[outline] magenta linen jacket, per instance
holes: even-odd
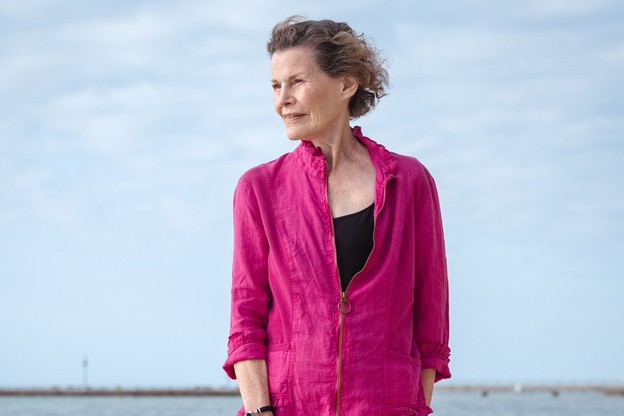
[[[275,416],[319,415],[327,416],[394,415],[428,415],[432,410],[426,405],[421,382],[421,368],[434,368],[437,372],[437,380],[450,377],[449,360],[448,282],[442,225],[436,188],[428,171],[416,159],[392,153],[363,135],[358,126],[352,132],[367,147],[376,171],[374,247],[363,270],[355,275],[344,293],[341,289],[336,260],[332,218],[327,199],[326,165],[321,150],[305,140],[293,151],[273,161],[251,169],[241,177],[234,195],[234,251],[230,335],[225,370],[231,378],[237,378],[232,365],[241,360],[262,359],[267,361],[271,404],[277,408]]]

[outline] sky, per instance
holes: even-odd
[[[365,134],[396,152],[415,156],[432,172],[438,186],[446,236],[450,289],[452,383],[587,382],[624,384],[624,76],[624,3],[614,0],[528,0],[505,2],[491,0],[326,2],[322,1],[131,1],[22,0],[0,2],[0,383],[0,387],[81,385],[83,356],[89,360],[88,382],[94,386],[232,386],[221,367],[226,355],[232,246],[231,208],[233,189],[243,171],[294,149],[272,107],[270,61],[265,48],[272,25],[292,14],[346,21],[373,41],[387,58],[392,88],[372,113],[354,122]]]

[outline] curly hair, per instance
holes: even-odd
[[[367,114],[386,93],[389,81],[388,71],[383,67],[386,63],[380,51],[375,48],[371,41],[365,38],[363,34],[357,34],[346,22],[335,22],[331,20],[304,20],[299,16],[291,16],[276,25],[273,29],[267,47],[270,56],[277,52],[301,45],[309,45],[313,47],[316,64],[331,77],[352,76],[358,79],[358,89],[349,102],[349,115],[352,120]]]

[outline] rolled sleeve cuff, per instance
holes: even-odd
[[[242,333],[230,337],[228,348],[228,356],[223,366],[224,370],[231,379],[236,379],[236,375],[234,369],[234,364],[241,361],[252,359],[261,359],[266,360],[266,346],[264,342],[264,338],[262,333]]]
[[[436,369],[436,376],[435,380],[436,382],[443,379],[447,379],[451,377],[449,366],[450,349],[448,346],[441,344],[422,344],[419,349],[421,354],[421,365],[423,369]]]

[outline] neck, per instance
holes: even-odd
[[[354,160],[361,149],[362,145],[353,135],[351,129],[347,123],[345,128],[339,133],[330,137],[311,140],[313,144],[321,149],[324,155],[328,170],[328,171],[332,171],[346,161]]]

